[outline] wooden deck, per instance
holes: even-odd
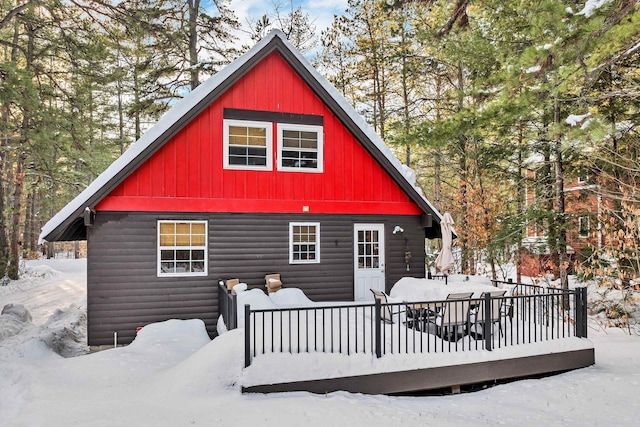
[[[455,390],[468,385],[510,380],[564,372],[590,366],[596,362],[594,348],[509,359],[405,371],[326,379],[250,386],[241,388],[245,393],[266,393],[304,391],[321,394],[337,391],[368,394],[396,394],[418,392],[448,388]]]

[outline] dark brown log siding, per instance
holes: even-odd
[[[218,278],[238,278],[252,287],[264,287],[264,274],[280,272],[284,286],[301,288],[313,301],[353,300],[353,228],[356,223],[385,223],[386,245],[386,278],[387,290],[403,276],[424,277],[424,233],[418,216],[349,215],[240,214],[128,213],[98,212],[94,225],[88,231],[88,345],[103,345],[113,343],[114,332],[118,332],[119,343],[128,343],[134,338],[136,327],[173,318],[183,319],[198,318],[203,319],[210,335],[214,337],[218,313],[216,282]],[[207,277],[181,277],[177,278],[157,277],[157,220],[208,220],[209,246]],[[320,264],[289,265],[289,222],[320,222]],[[407,272],[404,257],[406,248],[412,252],[411,270]],[[404,229],[404,234],[393,235],[392,231],[397,224]]]

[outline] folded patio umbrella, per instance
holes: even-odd
[[[454,224],[453,220],[450,214],[447,211],[443,216],[441,223],[442,242],[443,244],[442,248],[435,261],[436,269],[444,274],[448,274],[453,268],[454,264],[454,260],[451,247],[452,247],[452,228]]]

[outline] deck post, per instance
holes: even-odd
[[[588,318],[587,314],[588,306],[587,287],[581,287],[579,288],[581,295],[582,293],[582,305],[583,303],[582,311],[583,325],[582,338],[588,338]]]
[[[577,287],[576,290],[575,315],[576,321],[576,337],[583,338],[587,338],[587,287]]]
[[[493,341],[492,332],[492,299],[491,294],[487,292],[484,296],[484,300],[480,303],[484,304],[484,313],[483,332],[483,336],[485,340],[485,349],[492,352],[492,339]]]
[[[377,358],[381,358],[382,354],[382,340],[381,321],[382,323],[381,316],[381,302],[379,298],[375,298],[375,311],[374,315],[375,329],[375,350]]]
[[[581,294],[577,287],[574,294],[575,320],[575,333],[574,331],[575,336],[579,338],[581,337],[583,320],[582,317],[582,309]]]
[[[251,332],[250,321],[251,310],[249,304],[244,304],[244,336],[245,358],[245,368],[249,367],[251,363],[251,348],[250,343],[251,345],[250,332]]]
[[[230,298],[231,296],[231,304],[230,308],[228,312],[229,322],[231,326],[229,329],[236,329],[238,321],[237,316],[237,296],[235,293],[231,293]]]

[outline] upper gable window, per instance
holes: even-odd
[[[234,120],[224,119],[224,167],[227,169],[246,169],[271,170],[272,146],[272,127],[271,123],[265,122]]]
[[[293,171],[319,172],[323,171],[323,126],[278,123],[278,170]]]

